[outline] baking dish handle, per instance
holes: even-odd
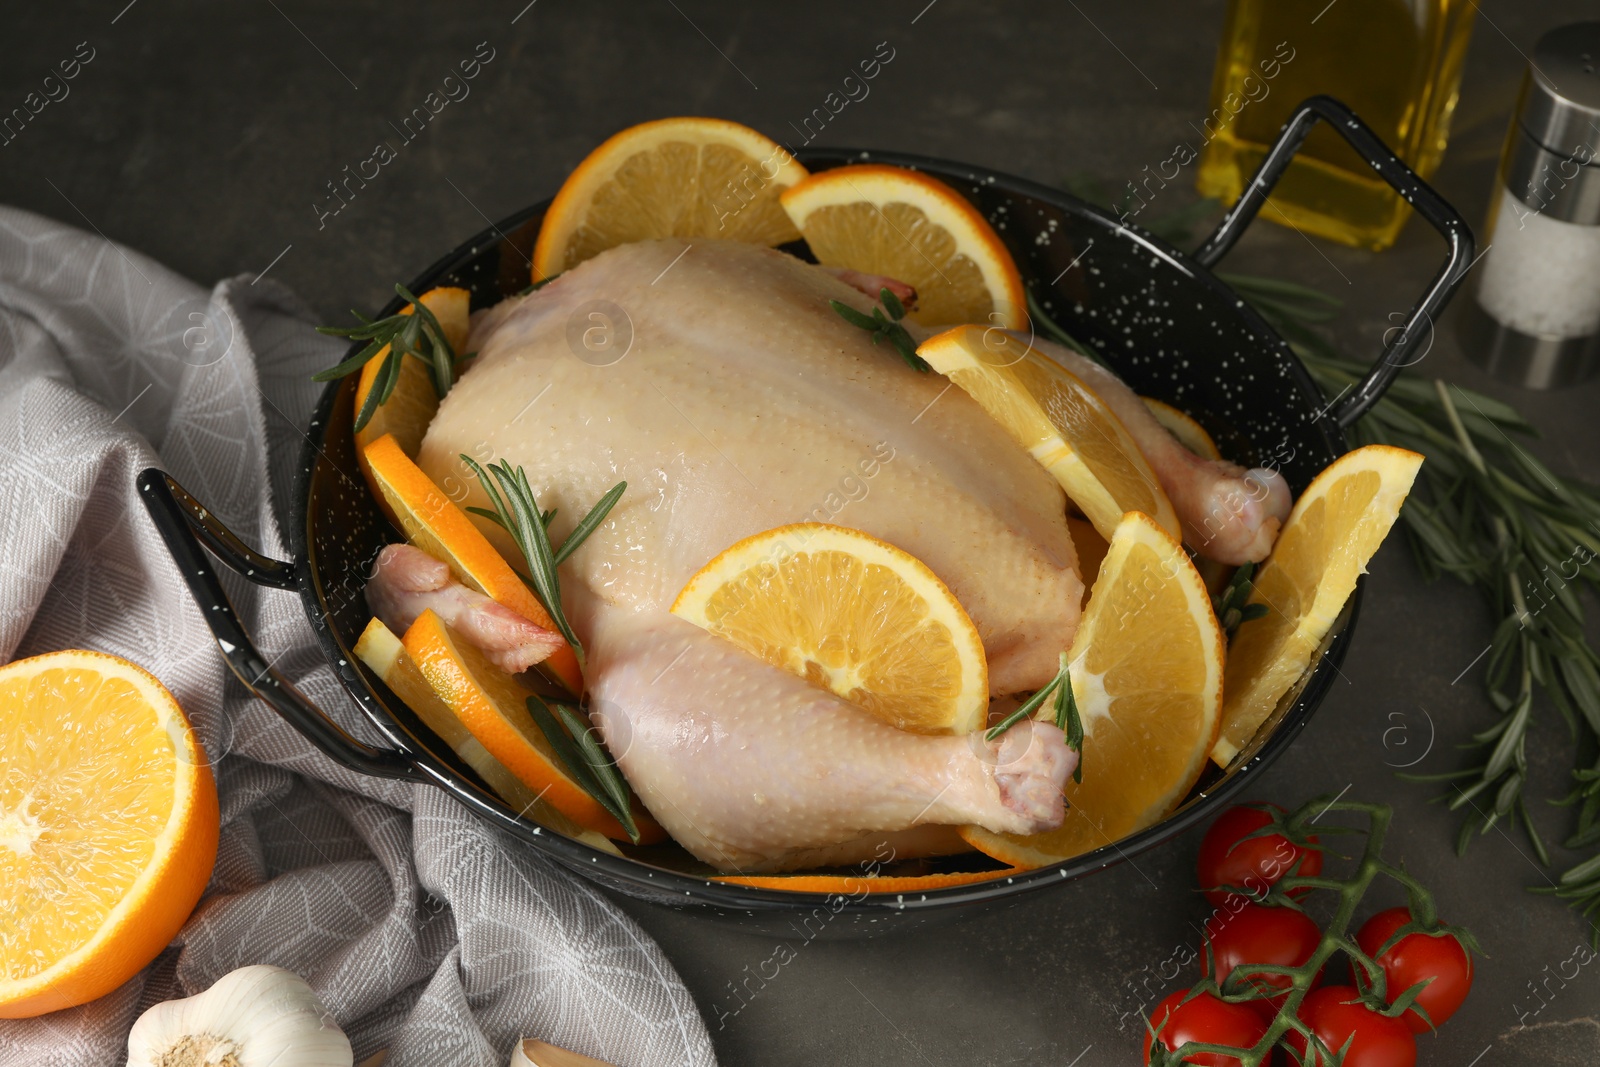
[[[230,669],[245,687],[269,705],[326,756],[352,771],[386,778],[423,780],[409,755],[400,750],[376,747],[355,739],[286,680],[261,656],[240,621],[202,546],[238,574],[257,584],[289,591],[295,584],[292,564],[261,555],[248,547],[207,509],[161,469],[147,468],[136,478],[142,501],[203,615]]]
[[[1304,101],[1285,125],[1242,194],[1212,234],[1193,255],[1203,266],[1214,267],[1245,231],[1319,119],[1328,122],[1374,170],[1446,239],[1446,260],[1397,332],[1389,330],[1383,354],[1364,378],[1337,400],[1332,415],[1341,426],[1350,426],[1378,400],[1419,343],[1430,335],[1436,320],[1473,263],[1475,241],[1471,231],[1459,213],[1399,159],[1348,107],[1332,97],[1320,94]]]

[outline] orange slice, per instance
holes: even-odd
[[[387,434],[393,434],[406,455],[415,458],[427,428],[436,414],[439,401],[430,370],[417,358],[403,358],[396,385],[388,400],[376,409],[366,425],[355,434],[358,461],[371,486],[371,476],[363,453],[366,446]],[[463,355],[469,332],[469,292],[462,288],[440,287],[422,294],[418,299],[437,318],[445,336],[458,357]],[[386,346],[362,367],[357,385],[352,410],[359,415],[391,350]],[[408,304],[400,314],[414,314],[414,309]]]
[[[1144,456],[1121,421],[1088,385],[1044,354],[1004,331],[962,325],[934,336],[918,346],[918,355],[970,395],[1054,476],[1108,542],[1127,511],[1143,511],[1176,538],[1182,536],[1175,510]]]
[[[778,193],[808,176],[786,149],[750,128],[719,119],[684,117],[652,121],[621,131],[596,148],[568,177],[546,213],[533,254],[533,280],[548,279],[609,248],[637,241],[672,237],[726,239],[771,246],[799,239],[778,201]]]
[[[403,636],[403,647],[440,700],[492,757],[505,766],[525,787],[580,826],[616,840],[628,840],[625,830],[605,808],[567,774],[561,761],[526,708],[526,699],[534,693],[518,683],[515,677],[494,666],[471,644],[464,641],[430,609],[416,620]],[[642,834],[645,821],[637,820]]]
[[[857,896],[864,894],[911,894],[949,887],[982,883],[1016,873],[1017,869],[992,871],[948,873],[912,876],[825,875],[716,876],[715,880],[733,884],[792,891]]]
[[[218,844],[218,801],[207,759],[177,702],[155,677],[130,662],[98,652],[64,650],[0,666],[0,1018],[26,1018],[85,1003],[117,989],[165,949],[195,906],[210,877]]]
[[[1022,330],[1028,321],[1024,286],[1011,254],[988,221],[962,196],[937,179],[903,168],[873,164],[839,167],[813,175],[782,194],[781,202],[820,264],[893,277],[916,288],[918,306],[907,317],[930,328],[972,322]]]
[[[1223,640],[1204,584],[1179,542],[1145,515],[1131,511],[1117,527],[1093,588],[1070,653],[1071,682],[1084,729],[1082,782],[1066,784],[1067,816],[1058,829],[1029,836],[998,834],[979,827],[962,827],[963,838],[1000,862],[1023,867],[1043,866],[1099,848],[1155,823],[1183,800],[1200,774],[1217,735],[1222,705]],[[1048,701],[1040,717],[1053,715]]]
[[[1214,441],[1205,429],[1195,420],[1184,412],[1164,402],[1148,397],[1141,397],[1142,401],[1160,423],[1188,450],[1201,457],[1213,460],[1221,460],[1221,454]]]
[[[516,811],[550,829],[604,851],[620,855],[605,836],[577,825],[531,790],[487,750],[436,693],[404,647],[402,641],[380,619],[371,619],[354,648],[356,654],[440,739]]]
[[[985,655],[978,632],[959,602],[926,565],[901,549],[855,530],[815,522],[775,528],[734,544],[700,570],[679,593],[671,612],[859,706],[898,728],[925,733],[968,733],[982,726],[987,714],[988,686]]]
[[[365,448],[364,452],[375,490],[410,543],[447,564],[458,581],[487,595],[537,625],[553,631],[557,629],[545,609],[520,576],[470,520],[405,453],[393,435],[386,435]],[[582,674],[572,648],[564,645],[538,667],[561,682],[573,694],[583,693]]]
[[[1225,682],[1226,702],[1222,731],[1211,757],[1224,768],[1244,748],[1306,670],[1374,553],[1391,529],[1424,459],[1420,454],[1376,443],[1345,454],[1319,474],[1296,502],[1267,560],[1254,576],[1251,602],[1265,604],[1269,613],[1239,626],[1229,649]]]

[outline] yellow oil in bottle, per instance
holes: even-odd
[[[1426,180],[1442,160],[1475,10],[1470,0],[1231,0],[1212,89],[1211,111],[1200,132],[1206,141],[1197,178],[1200,193],[1233,204],[1297,104],[1318,92],[1331,95],[1350,106],[1403,160]],[[1276,187],[1260,217],[1355,246],[1379,250],[1393,244],[1410,213],[1409,206],[1325,123],[1318,124]]]

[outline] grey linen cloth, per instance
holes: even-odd
[[[471,815],[433,787],[362,777],[328,761],[232,678],[136,495],[135,475],[151,464],[165,468],[248,543],[282,559],[292,470],[317,391],[308,375],[335,362],[344,346],[312,332],[310,311],[283,287],[242,276],[206,290],[103,238],[16,210],[0,208],[0,662],[72,646],[102,650],[136,661],[159,677],[187,710],[213,761],[221,799],[221,846],[207,894],[171,948],[143,973],[98,1002],[29,1021],[0,1021],[0,1066],[95,1067],[125,1063],[127,1030],[151,1003],[198,992],[237,966],[270,962],[304,975],[350,1035],[358,1060],[388,1048],[388,1067],[501,1067],[519,1036],[535,1036],[626,1067],[714,1064],[708,1034],[691,998],[657,945],[597,891]],[[228,575],[230,594],[269,662],[359,736],[368,729],[320,656],[295,595],[252,587]]]

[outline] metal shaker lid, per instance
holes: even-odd
[[[1600,20],[1567,24],[1544,33],[1535,46],[1519,109],[1520,123],[1531,138],[1544,148],[1563,157],[1600,156]]]

